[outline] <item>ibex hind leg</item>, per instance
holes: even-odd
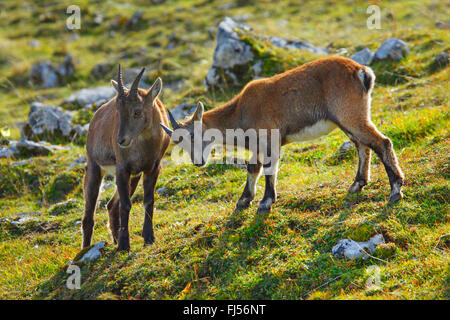
[[[256,185],[259,178],[261,174],[262,165],[258,160],[257,163],[249,163],[247,166],[247,181],[243,192],[237,203],[236,207],[236,211],[239,211],[248,208],[255,196],[256,190]]]
[[[371,149],[355,138],[351,136],[351,139],[354,143],[356,147],[359,159],[357,173],[354,181],[348,191],[350,193],[355,193],[360,192],[365,185],[369,182],[370,178],[370,169],[371,153]]]
[[[402,171],[399,166],[397,158],[394,151],[392,141],[379,132],[370,120],[364,119],[364,120],[357,122],[356,125],[346,125],[345,123],[341,123],[345,129],[347,131],[363,144],[371,148],[378,155],[382,162],[388,175],[391,188],[390,201],[395,202],[399,200],[403,197],[401,190],[404,176]]]
[[[99,166],[92,161],[88,161],[88,162],[83,180],[84,190],[85,206],[84,215],[82,221],[83,243],[83,248],[90,246],[91,242],[94,224],[94,218],[99,190],[102,178],[101,170]]]
[[[107,205],[109,216],[109,225],[113,240],[116,244],[118,240],[120,223],[119,216],[119,207],[120,201],[119,195],[117,190],[116,190],[113,197],[110,200]],[[130,197],[132,197],[136,189],[140,179],[140,176],[136,176],[130,179]]]

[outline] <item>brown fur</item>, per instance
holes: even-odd
[[[94,220],[94,216],[100,184],[104,173],[102,167],[115,166],[117,190],[107,206],[109,214],[109,223],[114,241],[118,243],[119,250],[129,250],[128,218],[131,207],[131,198],[143,173],[145,217],[143,232],[145,243],[153,243],[154,239],[152,224],[154,193],[155,184],[160,170],[160,162],[166,150],[170,140],[161,128],[160,123],[168,124],[165,108],[157,96],[153,100],[152,91],[157,83],[149,90],[138,89],[138,94],[136,98],[131,98],[130,90],[126,90],[125,95],[122,99],[118,96],[112,99],[97,110],[90,124],[86,143],[87,163],[84,181],[85,203],[85,211],[82,223],[83,235],[83,247],[89,246],[91,242]],[[118,139],[131,143],[127,148],[119,147]],[[137,120],[133,118],[138,109],[142,116]],[[134,130],[134,123],[139,121],[138,131]],[[162,86],[162,82],[157,84]]]
[[[370,118],[370,95],[375,78],[371,69],[346,58],[338,57],[331,57],[316,60],[273,77],[250,81],[236,97],[224,105],[204,113],[201,119],[195,115],[179,126],[190,129],[194,120],[201,120],[204,129],[215,128],[225,133],[225,129],[279,129],[282,145],[289,143],[288,137],[316,124],[321,120],[333,123],[344,131],[357,146],[360,161],[355,181],[349,191],[358,192],[369,181],[370,148],[380,156],[388,174],[392,190],[391,201],[399,200],[402,196],[401,191],[403,176],[390,140],[376,129]],[[247,184],[238,203],[238,209],[247,207],[254,196],[254,188],[262,166],[258,161],[258,165],[249,167]],[[266,193],[260,204],[260,213],[269,210],[276,197],[275,187],[277,174],[266,176]]]

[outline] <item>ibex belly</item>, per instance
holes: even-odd
[[[337,127],[333,122],[326,120],[320,120],[311,126],[305,127],[296,133],[290,134],[286,136],[286,142],[288,143],[300,141],[304,141],[313,140],[328,134],[332,131]]]

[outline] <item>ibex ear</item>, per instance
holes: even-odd
[[[152,86],[148,91],[146,97],[148,99],[150,98],[152,102],[157,98],[158,98],[162,90],[162,79],[159,77],[158,77]]]
[[[118,85],[118,84],[115,80],[111,80],[111,84],[116,91],[117,92],[119,92]]]
[[[193,120],[196,121],[201,121],[203,116],[204,111],[204,107],[203,103],[199,101],[197,104],[197,107],[195,113],[193,115]]]

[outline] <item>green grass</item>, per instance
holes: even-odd
[[[41,212],[19,226],[0,220],[0,298],[19,299],[128,299],[449,299],[449,211],[449,153],[448,68],[437,70],[430,67],[435,55],[449,47],[448,31],[435,28],[435,21],[448,19],[449,9],[445,4],[433,1],[389,1],[381,3],[382,30],[366,29],[366,2],[358,1],[351,5],[340,1],[229,1],[234,6],[226,11],[218,9],[225,2],[200,0],[167,1],[160,5],[149,5],[147,1],[136,1],[132,4],[84,0],[78,2],[82,10],[82,26],[77,40],[69,41],[72,32],[64,30],[66,3],[53,1],[36,1],[33,10],[26,10],[20,2],[8,1],[0,8],[4,13],[0,22],[0,127],[11,127],[11,139],[20,137],[15,122],[26,120],[30,102],[37,100],[56,105],[71,93],[82,88],[109,84],[110,77],[95,80],[90,72],[97,63],[104,62],[115,67],[120,62],[125,68],[147,66],[149,82],[159,74],[166,85],[183,79],[182,90],[165,90],[163,100],[168,108],[182,102],[194,103],[201,98],[210,109],[232,97],[239,88],[224,88],[211,93],[204,89],[203,80],[211,63],[215,40],[207,32],[226,16],[252,14],[246,22],[259,34],[275,35],[292,39],[304,39],[318,46],[329,47],[332,53],[346,47],[351,54],[365,47],[375,50],[388,37],[399,37],[407,42],[412,53],[398,63],[382,62],[371,65],[378,76],[372,99],[372,119],[379,129],[392,139],[405,177],[404,200],[397,204],[388,204],[389,184],[383,167],[375,155],[372,161],[372,180],[359,195],[348,195],[346,191],[353,181],[357,165],[356,151],[341,160],[334,159],[334,154],[347,137],[339,130],[317,141],[289,145],[283,149],[278,185],[279,199],[269,215],[256,215],[257,202],[263,195],[264,180],[260,180],[255,203],[247,210],[235,214],[234,207],[244,186],[247,172],[234,166],[213,164],[201,169],[188,165],[176,165],[170,161],[170,147],[156,188],[167,187],[168,196],[156,195],[154,221],[156,243],[145,248],[140,233],[143,222],[143,194],[141,185],[134,196],[130,220],[131,253],[117,253],[109,232],[106,204],[115,190],[109,189],[100,196],[93,241],[109,242],[100,259],[82,266],[82,285],[80,290],[67,290],[67,265],[80,253],[81,241],[80,223],[84,203],[81,187],[82,165],[66,172],[68,165],[85,153],[81,144],[66,143],[70,148],[48,156],[36,157],[19,166],[13,166],[14,160],[0,159],[0,218],[12,220],[21,212]],[[34,62],[47,59],[59,64],[66,52],[72,54],[76,62],[76,75],[67,85],[50,89],[34,88],[28,81],[29,69]],[[271,46],[253,34],[243,35],[264,62],[263,74],[267,76],[315,59],[314,55],[300,51],[285,51]],[[374,232],[381,232],[389,244],[367,260],[348,261],[332,258],[331,249],[343,237],[365,240]],[[144,11],[144,18],[136,31],[126,31],[122,24],[138,9]],[[380,268],[381,286],[376,290],[365,289],[372,265]],[[87,123],[93,113],[84,111],[76,114],[77,123]],[[104,15],[103,24],[95,25],[93,21],[96,11]],[[33,49],[26,44],[31,39],[39,39],[41,46]],[[174,50],[165,49],[169,41],[175,42]],[[118,26],[114,31],[109,27],[117,18]],[[44,12],[52,22],[42,23]],[[75,201],[60,205],[67,198]],[[191,48],[191,54],[181,54]]]

